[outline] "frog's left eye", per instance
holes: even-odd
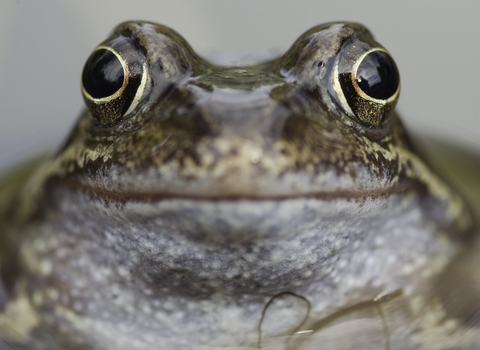
[[[355,58],[355,56],[340,61],[337,67],[337,73],[334,78],[336,87],[337,94],[343,107],[353,118],[358,120],[362,124],[371,127],[379,126],[387,122],[389,113],[394,107],[398,98],[400,87],[400,77],[395,63],[389,54],[383,49],[376,48],[366,52]]]
[[[84,68],[82,76],[82,91],[85,101],[91,112],[94,122],[99,126],[110,126],[116,124],[125,116],[135,110],[144,94],[148,76],[145,62],[136,54],[124,48],[129,46],[122,42],[124,50],[118,51],[112,47],[108,46],[100,46],[95,49],[87,61]]]

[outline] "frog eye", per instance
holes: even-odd
[[[355,119],[365,126],[374,127],[381,126],[387,122],[389,113],[394,107],[398,99],[400,88],[400,77],[395,63],[389,54],[383,49],[373,49],[366,52],[353,61],[353,66],[349,67],[340,67],[335,75],[337,88],[336,90],[343,108]]]
[[[117,124],[126,115],[130,114],[138,105],[144,94],[148,76],[145,62],[142,63],[138,56],[124,50],[123,55],[113,48],[103,45],[96,48],[90,56],[85,65],[82,75],[82,91],[85,101],[91,112],[94,122],[99,126],[109,126]]]

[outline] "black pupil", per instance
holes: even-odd
[[[122,87],[124,79],[124,71],[121,63],[115,54],[109,50],[99,49],[92,54],[85,65],[82,76],[83,88],[94,98],[102,98],[110,96],[116,92]]]
[[[358,67],[356,77],[357,83],[364,93],[373,98],[378,99],[388,99],[397,91],[399,84],[399,74],[396,66],[392,58],[386,53],[382,51],[373,51],[366,55]]]

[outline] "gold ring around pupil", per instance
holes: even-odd
[[[397,90],[399,85],[399,74],[393,59],[385,51],[376,49],[366,53],[360,58],[355,66],[354,73],[355,74],[354,81],[355,84],[362,93],[372,99],[379,100],[387,100],[393,96]]]
[[[109,47],[101,46],[96,49],[92,54],[84,69],[82,81],[83,88],[90,99],[98,103],[107,102],[120,96],[126,87],[128,80],[128,71],[126,63],[118,53]]]

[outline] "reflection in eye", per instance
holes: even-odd
[[[97,49],[91,56],[85,65],[82,77],[82,81],[85,91],[89,93],[92,98],[104,98],[112,95],[122,88],[126,72],[124,67],[121,62],[119,57],[111,51],[106,49]]]
[[[387,100],[394,95],[397,90],[400,83],[399,74],[395,64],[391,57],[385,51],[372,51],[363,58],[356,71],[356,81],[361,90],[367,95],[375,99]]]

